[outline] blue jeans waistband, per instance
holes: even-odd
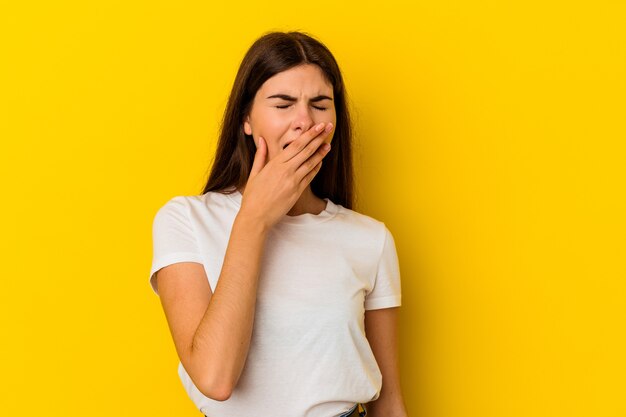
[[[363,417],[367,415],[367,413],[365,408],[362,403],[357,403],[348,411],[340,415],[339,417]]]

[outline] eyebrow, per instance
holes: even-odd
[[[271,96],[267,97],[267,99],[278,98],[287,101],[293,102],[297,101],[297,98],[284,94],[276,94]],[[316,102],[321,101],[326,99],[332,101],[333,99],[332,98],[325,95],[319,95],[315,97],[314,97],[309,100],[311,102]]]

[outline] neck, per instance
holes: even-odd
[[[316,215],[322,212],[326,207],[326,201],[316,196],[312,191],[310,185],[309,185],[303,192],[292,208],[287,212],[287,215],[292,216],[296,216],[307,213],[315,214]]]

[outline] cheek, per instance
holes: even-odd
[[[254,113],[252,120],[253,130],[255,135],[259,136],[267,137],[267,139],[271,139],[280,134],[285,130],[285,126],[288,125],[282,118],[270,109],[264,109]]]
[[[260,109],[253,113],[251,118],[252,130],[255,138],[262,136],[267,143],[270,160],[280,152],[280,140],[289,128],[289,123],[285,119],[271,110],[273,109]]]
[[[335,111],[332,111],[329,118],[328,118],[327,122],[329,122],[333,124],[334,128],[332,133],[329,137],[327,141],[329,143],[331,142],[334,136],[335,131],[337,124],[336,115]]]
[[[325,112],[324,119],[325,122],[329,122],[336,126],[336,113],[333,107],[333,111],[329,110]]]
[[[337,114],[333,107],[333,111],[329,111],[328,120],[330,122],[334,125],[337,126]]]
[[[267,135],[279,136],[283,134],[289,126],[288,122],[279,117],[275,115],[269,115],[265,121],[265,127],[268,132]]]

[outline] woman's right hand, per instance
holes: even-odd
[[[322,146],[332,130],[332,124],[321,123],[311,127],[308,131],[303,133],[271,160],[266,163],[267,153],[267,144],[263,138],[259,137],[258,144],[252,168],[243,193],[241,206],[239,214],[251,219],[268,229],[278,222],[293,206],[321,168],[322,160],[331,148],[329,143],[327,147]]]

